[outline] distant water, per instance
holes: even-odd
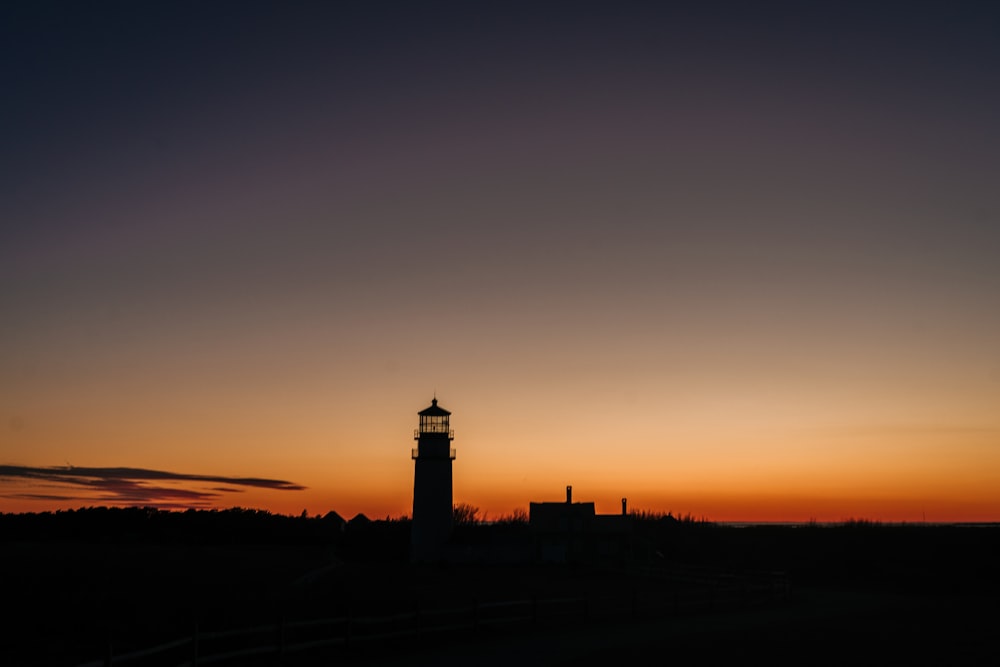
[[[861,525],[870,525],[878,527],[943,527],[947,526],[969,528],[1000,528],[1000,522],[922,522],[918,521],[910,522],[887,522],[863,520],[854,523]],[[853,524],[849,521],[831,521],[825,522],[808,521],[804,522],[716,522],[717,525],[737,528],[774,526],[781,527],[809,527],[813,526],[828,527],[843,526]]]

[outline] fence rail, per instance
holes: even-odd
[[[237,629],[203,632],[196,627],[191,635],[146,648],[116,655],[109,647],[106,657],[79,664],[75,667],[99,667],[159,665],[194,667],[230,662],[253,656],[281,655],[335,646],[343,646],[444,632],[475,632],[489,626],[557,624],[578,621],[654,617],[681,613],[727,609],[785,601],[791,596],[788,579],[779,573],[762,573],[738,578],[700,577],[695,588],[675,586],[670,593],[650,592],[635,589],[616,595],[565,597],[543,597],[483,602],[474,601],[467,605],[424,609],[416,607],[411,611],[377,616],[346,616],[285,621]]]

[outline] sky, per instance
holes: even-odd
[[[565,486],[606,514],[621,506],[719,521],[1000,521],[1000,31],[1000,11],[990,3],[484,2],[15,2],[0,9],[0,512],[46,511],[96,505],[267,509],[276,513],[399,516],[411,513],[415,414],[437,397],[455,428],[454,497],[493,518],[564,496]]]

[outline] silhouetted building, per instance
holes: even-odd
[[[419,426],[414,435],[418,447],[412,449],[412,457],[415,462],[414,493],[411,541],[411,560],[415,562],[432,562],[442,560],[452,531],[453,509],[452,486],[452,462],[455,457],[455,450],[451,446],[454,434],[449,425],[450,412],[438,406],[436,397],[430,407],[419,412]]]
[[[529,506],[529,524],[535,544],[535,559],[545,562],[625,563],[633,558],[633,541],[632,518],[628,516],[626,502],[623,498],[621,515],[597,515],[593,502],[574,503],[572,499],[572,486],[566,486],[566,502],[531,502]]]

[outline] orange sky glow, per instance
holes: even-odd
[[[277,3],[240,9],[165,5],[153,21],[141,6],[102,10],[71,4],[59,13],[19,9],[0,38],[20,65],[7,79],[0,245],[0,512],[44,511],[102,504],[146,504],[169,509],[251,507],[282,513],[400,516],[411,513],[415,415],[436,395],[455,428],[454,497],[495,518],[573,492],[605,514],[630,508],[721,521],[1000,521],[1000,98],[995,94],[1000,51],[985,4],[909,8],[897,15],[868,3],[708,11],[664,2],[561,9],[468,6],[439,17],[421,3],[385,12],[329,2],[290,12]]]

